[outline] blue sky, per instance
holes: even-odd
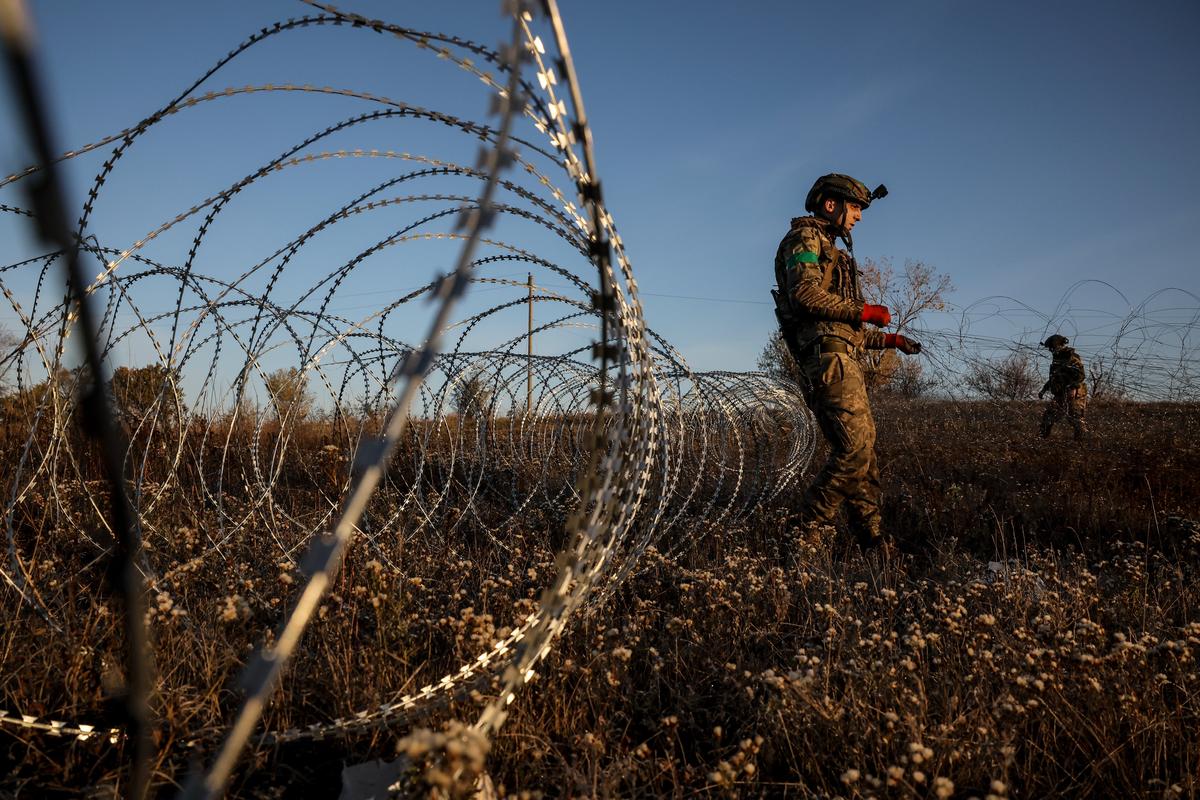
[[[996,296],[1011,297],[1028,309],[989,326],[990,335],[1020,337],[1041,331],[1051,313],[1075,332],[1122,314],[1155,291],[1173,286],[1200,295],[1196,258],[1200,226],[1200,94],[1200,6],[1192,2],[873,2],[851,3],[569,2],[561,3],[593,130],[606,196],[644,292],[647,320],[701,369],[750,369],[773,325],[768,293],[775,247],[816,175],[835,170],[889,186],[892,194],[869,209],[854,238],[859,257],[919,259],[952,276],[959,308]],[[310,11],[298,2],[219,2],[200,4],[139,2],[39,4],[35,10],[63,148],[77,147],[135,122],[173,97],[231,47],[264,24]],[[483,88],[390,61],[394,46],[322,32],[261,49],[213,85],[290,81],[352,86],[482,119]],[[112,197],[134,204],[181,202],[209,191],[206,154],[238,169],[238,145],[199,112],[125,167]],[[344,7],[416,27],[454,31],[493,45],[503,31],[494,2],[436,4],[344,3]],[[267,99],[243,106],[240,135],[261,137],[249,169],[311,128],[294,106]],[[0,174],[25,163],[11,127],[0,125]],[[304,197],[283,195],[255,225],[304,211]],[[121,203],[113,203],[102,219],[122,236],[135,237],[149,210],[122,231]],[[89,161],[73,174],[72,188],[80,197],[99,162]],[[228,230],[227,253],[256,234],[249,224]],[[1194,296],[1163,295],[1162,306],[1196,308]]]

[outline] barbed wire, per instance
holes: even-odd
[[[242,680],[246,698],[209,773],[191,781],[187,794],[211,797],[226,783],[282,670],[353,539],[402,574],[404,569],[379,547],[386,536],[453,536],[468,525],[504,550],[505,532],[532,507],[566,512],[566,547],[534,612],[491,647],[435,681],[344,719],[263,733],[256,740],[270,744],[396,725],[491,678],[500,682],[476,726],[491,736],[577,609],[603,600],[637,565],[644,549],[693,513],[732,519],[797,483],[815,444],[810,417],[791,387],[763,376],[692,372],[681,355],[645,326],[632,267],[602,194],[583,103],[558,9],[506,2],[513,35],[495,50],[449,35],[416,31],[311,1],[320,14],[263,28],[229,53],[170,103],[131,127],[63,155],[56,163],[70,165],[113,144],[90,185],[78,224],[79,248],[99,266],[86,292],[103,306],[98,345],[109,362],[138,350],[149,363],[130,362],[107,385],[131,441],[125,461],[148,552],[143,569],[151,593],[170,593],[189,572],[220,568],[232,544],[254,538],[309,575],[270,645],[249,661]],[[21,343],[2,355],[16,385],[4,398],[6,418],[25,430],[6,489],[7,582],[54,623],[63,585],[44,598],[28,565],[24,511],[36,501],[59,523],[79,527],[81,505],[90,520],[107,527],[104,503],[93,495],[90,462],[73,437],[76,389],[91,379],[68,358],[67,344],[77,324],[67,302],[55,299],[53,269],[63,254],[50,251],[0,264],[0,289],[24,328]],[[168,118],[180,119],[202,107],[268,95],[337,97],[365,104],[367,110],[300,135],[290,147],[176,213],[147,222],[128,245],[112,246],[113,235],[94,222],[123,166]],[[225,66],[264,41],[297,30],[343,25],[393,36],[478,78],[495,101],[489,125],[355,89],[275,83],[202,91]],[[360,191],[259,258],[238,257],[215,271],[201,266],[222,249],[218,230],[251,210],[259,188],[326,163],[355,162],[414,167]],[[449,134],[483,142],[476,166],[437,154],[324,144],[381,122],[436,123]],[[364,317],[349,316],[338,300],[370,293],[380,259],[437,264],[433,246],[458,248],[454,271],[375,304]],[[174,532],[164,521],[185,480],[209,512],[203,548],[182,564],[161,558]],[[287,472],[316,472],[328,506],[317,518],[298,521],[286,509]],[[3,723],[65,735],[91,735],[92,726],[5,714]],[[304,427],[315,413],[325,416],[328,444],[310,453]],[[490,306],[472,302],[470,288],[483,285],[514,296]],[[436,306],[425,334],[413,325],[420,300]],[[39,174],[33,166],[0,181],[15,190]],[[512,315],[537,307],[538,324],[514,330]],[[488,270],[528,270],[525,283]],[[525,119],[548,146],[516,130]],[[6,203],[0,212],[23,218],[33,213]],[[570,260],[585,262],[597,277],[588,280]],[[211,740],[216,730],[192,734],[192,745]],[[102,553],[107,544],[84,533],[87,545]],[[366,504],[377,485],[387,503]],[[128,209],[122,227],[138,224],[137,211]],[[314,271],[311,260],[341,265]]]
[[[1200,296],[1181,288],[1158,289],[1137,302],[1108,282],[1088,278],[1071,286],[1049,312],[1012,297],[994,295],[938,315],[949,324],[933,328],[929,320],[921,320],[906,330],[925,345],[922,356],[936,382],[937,393],[954,400],[993,399],[986,378],[1020,374],[1033,380],[1046,369],[1037,363],[1050,357],[1041,344],[1050,334],[1065,334],[1084,360],[1091,394],[1102,399],[1193,402],[1200,398],[1200,363],[1193,338],[1200,320]],[[1025,399],[1028,393],[1005,398]]]
[[[673,556],[687,551],[705,531],[786,501],[799,486],[817,444],[816,427],[795,386],[763,374],[692,370],[683,355],[646,324],[632,265],[604,199],[579,83],[556,4],[503,3],[512,29],[495,49],[448,34],[415,30],[309,0],[316,13],[265,27],[238,45],[166,105],[133,125],[51,161],[79,171],[111,145],[92,177],[75,229],[79,252],[95,261],[86,295],[102,308],[95,344],[108,364],[125,362],[106,387],[130,442],[123,464],[148,551],[139,565],[150,592],[175,595],[188,574],[226,569],[231,549],[251,540],[307,575],[271,642],[244,669],[245,699],[212,769],[189,785],[193,797],[219,793],[243,749],[396,727],[487,684],[490,697],[475,726],[492,737],[575,613],[604,607],[653,545]],[[481,652],[418,688],[376,687],[386,700],[336,719],[255,732],[271,692],[350,547],[362,548],[402,577],[410,568],[384,546],[392,538],[449,542],[469,530],[505,553],[510,531],[534,508],[562,514],[566,542],[534,610]],[[0,291],[19,324],[13,345],[0,348],[0,375],[13,376],[0,404],[14,458],[3,487],[6,558],[0,576],[19,602],[62,630],[65,597],[83,584],[38,585],[32,547],[45,532],[72,530],[98,559],[108,555],[113,527],[90,454],[74,433],[81,412],[74,398],[93,379],[69,356],[69,340],[85,335],[56,274],[65,251],[0,254]],[[397,45],[456,68],[484,87],[493,105],[488,123],[361,89],[276,82],[208,89],[227,66],[266,41],[335,27],[391,36]],[[109,219],[110,185],[128,173],[136,181],[141,149],[171,138],[163,123],[193,124],[198,113],[270,99],[301,103],[331,97],[363,108],[287,134],[292,144],[282,148],[267,137],[237,140],[239,159],[217,159],[210,188],[167,207],[156,197],[143,208],[119,197],[120,224]],[[1152,297],[1102,322],[1115,331],[1086,344],[1085,355],[1110,357],[1131,397],[1194,398],[1197,378],[1188,337],[1200,315],[1168,322]],[[925,345],[924,359],[944,376],[965,376],[1066,327],[1083,339],[1068,302],[1033,324],[1013,321],[1036,310],[1007,300],[961,309],[956,326],[912,328]],[[0,710],[0,725],[55,735],[120,740],[124,730]],[[171,557],[173,506],[184,489],[194,494],[204,522],[199,550],[183,561]],[[379,125],[428,127],[442,134],[437,153],[380,146]],[[310,210],[280,214],[246,232],[238,221],[266,216],[272,198],[291,190],[299,182],[320,198]],[[320,510],[302,518],[289,507],[300,475]],[[0,191],[18,192],[41,174],[35,165],[0,180]],[[0,204],[5,220],[32,226],[39,216],[16,201]],[[203,750],[221,731],[203,728],[176,737]],[[963,380],[947,379],[942,387],[950,397],[966,397]],[[245,592],[267,607],[261,588]]]

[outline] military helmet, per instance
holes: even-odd
[[[1066,346],[1069,341],[1066,337],[1059,334],[1055,334],[1048,337],[1042,344],[1043,347],[1051,349]]]
[[[833,173],[822,176],[815,181],[805,200],[805,210],[810,213],[815,213],[818,209],[820,201],[827,196],[833,196],[860,204],[863,209],[867,208],[873,200],[887,196],[888,190],[882,184],[873,191],[868,190],[865,184],[848,175]]]

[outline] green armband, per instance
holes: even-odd
[[[818,263],[819,258],[816,253],[809,251],[803,251],[801,252],[792,254],[787,261],[787,266],[792,268],[796,263],[813,264]]]

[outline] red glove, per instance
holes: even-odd
[[[871,323],[881,327],[888,325],[891,320],[891,314],[886,306],[870,304],[864,304],[861,318],[863,322]]]
[[[898,349],[902,352],[909,355],[914,355],[921,352],[921,344],[900,334],[889,333],[885,335],[885,347]]]

